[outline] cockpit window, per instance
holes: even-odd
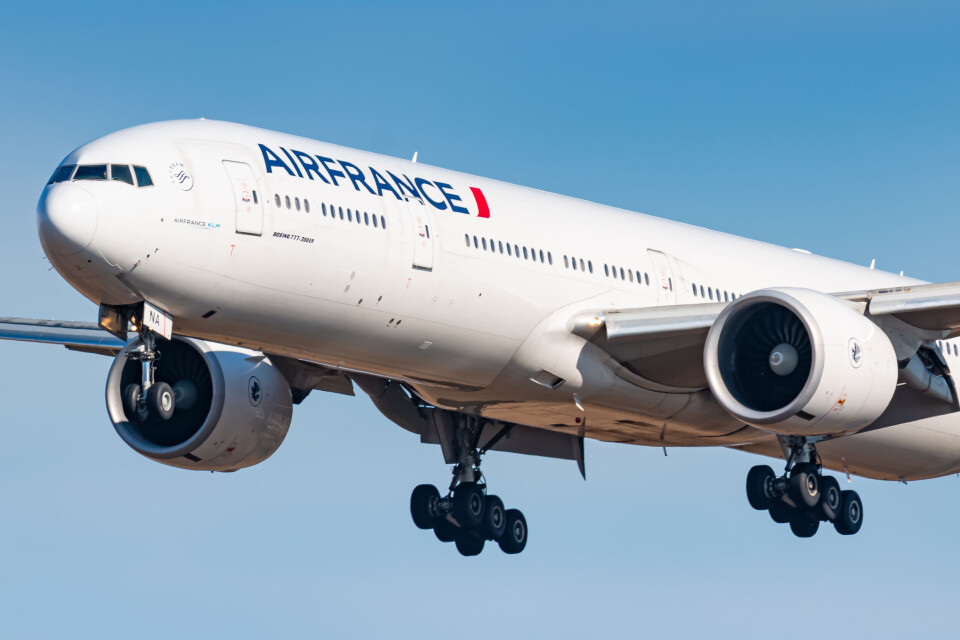
[[[129,165],[111,165],[111,180],[120,181],[133,185],[134,183],[132,174]]]
[[[79,165],[73,179],[76,180],[106,180],[107,176],[107,165],[103,164],[104,165]]]
[[[47,184],[51,184],[70,181],[70,180],[77,165],[63,165],[57,168],[57,169]]]
[[[139,187],[152,186],[153,184],[149,173],[145,167],[139,166],[134,166],[133,168],[136,176]]]

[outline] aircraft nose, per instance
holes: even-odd
[[[98,211],[96,200],[93,195],[84,189],[72,183],[55,184],[45,191],[38,204],[38,232],[42,243],[46,250],[61,255],[70,255],[83,250],[92,242],[97,227]]]

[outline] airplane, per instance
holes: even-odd
[[[231,472],[263,462],[281,446],[297,406],[313,391],[367,395],[387,419],[439,449],[453,473],[448,489],[417,485],[409,499],[413,522],[470,557],[493,541],[508,555],[524,551],[529,533],[525,516],[488,491],[480,463],[490,450],[574,460],[585,479],[585,439],[655,447],[725,447],[782,460],[781,474],[764,463],[748,470],[747,502],[803,539],[828,522],[842,535],[857,534],[863,523],[863,500],[826,471],[905,482],[960,472],[960,402],[951,368],[960,357],[960,282],[933,284],[788,248],[418,163],[234,123],[201,119],[151,123],[108,134],[67,154],[44,188],[37,207],[38,237],[51,264],[72,287],[98,306],[97,323],[0,318],[0,338],[56,344],[113,358],[105,389],[108,417],[125,444],[153,461],[183,469]]]

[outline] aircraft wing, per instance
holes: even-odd
[[[591,341],[609,354],[643,382],[643,386],[656,390],[679,392],[691,392],[708,387],[703,364],[703,352],[707,334],[717,316],[730,302],[612,310],[581,314],[573,319],[573,333]],[[838,298],[867,304],[867,313],[872,316],[891,315],[916,328],[926,339],[943,339],[960,336],[960,281],[833,294]]]
[[[106,355],[114,356],[127,344],[101,328],[95,323],[15,318],[0,318],[0,339],[35,342],[62,345],[69,349]]]
[[[945,339],[960,336],[960,282],[917,285],[852,293],[838,294],[843,299],[868,303],[868,313],[873,316],[892,315],[912,326],[925,331],[948,332],[938,338]]]

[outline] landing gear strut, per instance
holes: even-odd
[[[777,477],[769,466],[763,465],[752,467],[748,473],[746,485],[748,501],[754,509],[767,511],[776,523],[789,523],[792,532],[799,537],[812,537],[817,531],[821,522],[831,522],[838,533],[845,535],[852,535],[858,532],[862,526],[863,504],[858,494],[850,489],[841,491],[839,483],[835,478],[823,475],[814,440],[809,438],[780,436],[780,440],[787,461],[784,475]]]
[[[453,477],[446,495],[442,496],[434,485],[419,485],[413,490],[410,503],[412,517],[416,526],[422,529],[432,529],[438,539],[444,542],[455,542],[458,551],[465,556],[473,556],[481,553],[487,541],[495,541],[506,554],[518,554],[526,547],[528,531],[526,520],[518,509],[505,509],[502,499],[489,493],[480,470],[481,457],[510,427],[506,426],[481,449],[477,445],[485,422],[473,416],[463,416],[456,429],[458,460],[453,469]]]
[[[155,380],[156,361],[161,357],[156,348],[156,335],[151,329],[143,328],[140,333],[140,345],[130,353],[130,359],[141,362],[141,384],[130,383],[123,391],[123,403],[128,418],[142,422],[146,420],[152,415],[158,416],[161,420],[168,420],[173,416],[175,409],[175,394],[173,389],[168,383]]]

